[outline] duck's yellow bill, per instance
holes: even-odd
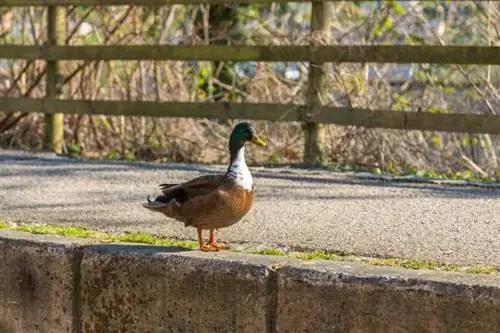
[[[266,147],[267,145],[265,141],[258,136],[256,134],[252,139],[252,143],[253,143],[260,146]]]

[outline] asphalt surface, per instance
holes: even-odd
[[[461,264],[486,263],[500,266],[500,187],[492,188],[423,184],[408,182],[389,182],[363,178],[359,175],[315,170],[251,168],[258,191],[253,209],[243,220],[231,227],[218,231],[219,238],[233,243],[274,245],[291,248],[324,249],[343,253],[372,256],[430,259]],[[161,215],[142,208],[140,204],[148,194],[156,194],[159,182],[180,182],[207,173],[222,172],[226,167],[172,164],[83,161],[58,157],[48,154],[33,154],[0,150],[0,216],[12,222],[62,224],[79,225],[111,231],[141,231],[184,239],[196,239],[196,231]]]

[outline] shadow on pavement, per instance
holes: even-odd
[[[155,171],[167,170],[178,171],[194,171],[206,173],[217,173],[220,168],[200,165],[165,164],[142,162],[108,161],[80,161],[75,159],[65,158],[56,159],[27,156],[14,156],[10,155],[4,156],[0,155],[0,164],[3,160],[12,166],[30,166],[38,164],[42,166],[50,166],[51,169],[7,171],[0,170],[0,178],[31,176],[49,177],[72,176],[79,177],[81,172],[104,173],[110,173],[103,177],[103,182],[123,179],[123,174],[114,176],[112,172],[124,172],[136,169]],[[402,181],[390,182],[382,180],[364,179],[355,175],[342,175],[342,173],[331,173],[331,178],[323,175],[329,175],[328,171],[319,171],[317,176],[300,175],[300,169],[293,169],[295,174],[287,173],[281,174],[275,171],[253,171],[254,179],[270,179],[301,183],[306,183],[322,185],[349,185],[394,188],[414,189],[420,191],[432,192],[433,196],[440,196],[454,198],[464,198],[471,199],[485,197],[500,198],[500,188],[482,188],[463,185],[444,185]],[[323,200],[334,199],[349,199],[345,196],[306,196],[302,194],[302,198],[296,199],[319,199]],[[374,196],[354,196],[350,199],[371,199],[393,197],[389,196],[372,195]],[[272,189],[277,187],[273,185],[261,185],[257,184],[258,188]],[[16,187],[11,189],[26,190],[26,186],[9,185]],[[298,185],[297,189],[304,189],[302,185]],[[402,198],[395,194],[394,198]],[[295,187],[290,186],[291,191]],[[152,191],[158,190],[153,187]],[[166,176],[164,181],[168,180]]]

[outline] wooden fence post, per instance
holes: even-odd
[[[65,38],[66,16],[66,11],[64,7],[50,6],[48,7],[47,16],[48,19],[47,24],[47,44],[51,46],[63,43]],[[63,140],[64,130],[63,126],[64,120],[63,114],[59,113],[54,113],[52,114],[45,114],[45,139],[44,143],[45,147],[57,153],[61,153]],[[58,62],[53,60],[47,61],[46,68],[46,98],[51,99],[59,97]]]
[[[329,40],[332,17],[331,8],[331,3],[324,1],[320,2],[312,1],[311,24],[311,39],[310,44],[312,49],[316,45],[325,44]],[[306,121],[304,127],[305,140],[304,153],[304,161],[309,164],[314,164],[323,161],[324,132],[324,128],[323,124],[315,123],[310,123]],[[309,62],[307,107],[307,112],[314,112],[314,109],[322,104],[322,98],[324,87],[324,80],[326,76],[324,63]]]

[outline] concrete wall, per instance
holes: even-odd
[[[364,333],[466,333],[500,332],[500,277],[413,271],[328,262],[301,262],[278,257],[241,255],[229,252],[207,253],[182,249],[120,244],[95,244],[92,240],[70,239],[54,236],[39,236],[3,230],[0,234],[0,333],[100,333],[227,332],[270,333],[303,332]]]

